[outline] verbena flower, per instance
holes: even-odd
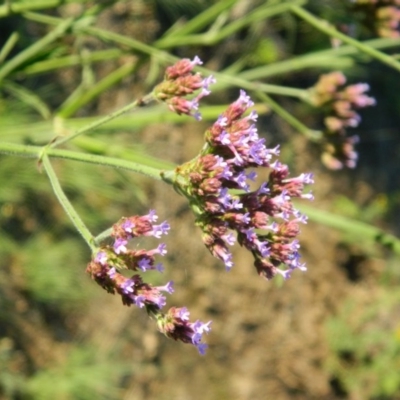
[[[294,269],[306,270],[304,264],[300,262],[299,245],[296,239],[299,232],[299,224],[306,222],[307,218],[294,208],[291,200],[295,197],[312,199],[311,193],[303,194],[304,185],[313,183],[312,174],[302,174],[291,179],[288,167],[278,161],[279,148],[266,148],[264,139],[259,137],[256,126],[257,114],[254,110],[245,115],[246,111],[254,105],[249,96],[242,90],[240,95],[205,133],[206,144],[196,159],[177,167],[174,184],[177,191],[187,197],[196,217],[196,224],[202,229],[202,240],[213,256],[223,261],[228,271],[233,267],[232,253],[229,248],[237,240],[239,244],[249,250],[254,258],[254,264],[259,274],[269,280],[278,273],[287,279]],[[251,186],[257,175],[254,170],[261,167],[270,169],[269,180],[252,191]]]
[[[344,167],[355,168],[358,157],[353,145],[358,142],[358,136],[347,136],[346,128],[353,128],[358,126],[361,120],[360,116],[355,110],[376,104],[375,99],[364,94],[369,90],[369,85],[365,83],[361,83],[345,86],[346,82],[346,77],[340,72],[336,71],[321,76],[318,81],[310,90],[312,102],[316,107],[320,107],[325,113],[324,123],[326,128],[324,134],[322,161],[329,169],[339,169]]]
[[[136,237],[149,236],[160,238],[162,234],[167,234],[170,228],[167,222],[156,224],[158,217],[152,209],[148,215],[123,218],[113,226],[112,235],[115,244],[100,247],[87,267],[87,271],[94,280],[109,293],[120,295],[124,305],[135,305],[140,308],[145,308],[149,315],[156,319],[160,331],[170,338],[195,345],[203,355],[207,345],[201,342],[202,333],[208,332],[210,323],[204,324],[198,321],[194,323],[189,322],[188,317],[189,313],[185,312],[185,318],[180,317],[176,312],[177,308],[171,308],[165,315],[161,310],[166,304],[165,292],[171,294],[174,290],[172,280],[163,286],[155,286],[143,280],[143,276],[137,273],[130,277],[124,276],[120,271],[127,270],[145,272],[151,270],[163,271],[162,263],[156,263],[155,256],[163,256],[167,253],[166,246],[163,242],[155,248],[150,250],[133,250],[128,247],[130,240]]]
[[[193,73],[193,68],[197,65],[201,65],[202,61],[196,56],[193,60],[185,59],[180,60],[172,66],[167,67],[163,82],[156,86],[153,92],[155,98],[167,104],[171,110],[179,114],[184,114],[193,116],[196,120],[201,120],[201,115],[198,109],[200,99],[210,94],[209,86],[216,81],[213,76],[209,76],[204,79],[200,73]],[[200,90],[196,96],[189,96]]]
[[[350,10],[360,18],[363,25],[370,31],[382,37],[396,38],[400,36],[400,0],[354,0]]]

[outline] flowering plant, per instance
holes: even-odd
[[[323,164],[330,169],[355,168],[357,156],[354,146],[358,137],[346,134],[360,123],[359,109],[375,104],[375,99],[366,95],[368,84],[353,84],[346,86],[346,78],[342,72],[325,73],[312,88],[302,89],[266,84],[253,78],[274,75],[274,65],[264,66],[249,72],[233,73],[240,64],[220,73],[209,74],[199,57],[179,59],[162,51],[163,41],[152,47],[89,26],[92,16],[98,12],[99,6],[75,18],[66,19],[26,12],[26,16],[56,27],[44,38],[0,66],[0,83],[10,92],[26,100],[48,120],[53,140],[43,145],[49,138],[32,141],[22,136],[21,143],[0,142],[0,152],[36,158],[40,169],[45,171],[60,203],[91,250],[92,256],[86,270],[89,276],[107,292],[120,296],[123,304],[143,309],[155,320],[159,331],[169,338],[193,345],[203,355],[207,349],[202,336],[210,332],[211,321],[190,320],[188,308],[172,306],[166,311],[167,296],[174,291],[173,281],[158,286],[150,282],[149,271],[163,272],[163,265],[156,260],[168,253],[164,242],[149,250],[133,248],[131,243],[140,237],[149,236],[159,239],[174,227],[165,222],[158,225],[156,212],[152,209],[147,215],[122,216],[115,225],[96,236],[89,230],[63,190],[50,160],[57,157],[137,172],[170,185],[187,200],[201,234],[201,238],[208,251],[230,271],[235,263],[231,247],[235,242],[251,253],[257,273],[268,281],[278,275],[287,280],[295,270],[305,271],[306,267],[300,256],[299,227],[306,222],[310,213],[299,210],[293,199],[313,200],[313,195],[305,186],[313,184],[313,174],[307,171],[293,177],[280,156],[280,145],[270,148],[264,135],[257,130],[258,112],[248,93],[282,117],[300,133],[320,146]],[[47,68],[54,68],[52,43],[70,31],[96,35],[104,41],[114,41],[130,51],[141,52],[153,60],[155,68],[166,61],[171,64],[164,73],[164,79],[144,96],[104,117],[83,125],[68,125],[68,117],[111,84],[131,75],[138,65],[130,57],[127,63],[86,93],[84,84],[63,103],[54,117],[35,94],[22,90],[9,77],[30,74],[27,61],[38,58],[37,71],[43,68],[40,57],[49,53]],[[223,86],[228,80],[240,95],[223,111],[207,117],[207,121],[214,121],[204,132],[204,143],[194,158],[170,169],[157,166],[138,157],[124,157],[123,148],[118,155],[103,153],[95,146],[86,152],[58,148],[82,135],[102,126],[132,109],[146,106],[152,102],[163,103],[175,114],[193,117],[197,121],[201,121],[200,102],[211,93],[211,87],[218,81]],[[376,49],[395,46],[385,41],[369,46],[355,40],[315,17],[302,6],[304,2],[294,0],[286,2],[266,2],[240,24],[233,23],[220,33],[222,38],[255,21],[287,11],[344,45],[342,49],[330,49],[321,57],[317,53],[303,60],[304,65],[326,68],[328,61],[336,60],[338,53],[349,54],[349,46],[400,71],[399,60]],[[356,10],[368,5],[376,19],[374,29],[384,36],[398,36],[398,1],[353,1]],[[312,105],[325,116],[322,130],[310,130],[282,106],[269,97],[267,93],[292,97]],[[215,29],[223,18],[205,34],[191,35],[192,30],[200,29],[220,14],[218,7],[232,8],[234,2],[226,1],[216,5],[205,17],[208,22],[193,23],[182,37],[189,44],[202,38],[207,46],[213,42]],[[396,238],[370,227],[366,231],[371,238],[399,247]],[[7,7],[0,6],[0,18],[5,13],[29,11],[31,4],[14,5],[7,1]],[[0,62],[10,55],[18,35],[13,35],[0,51]],[[294,71],[301,67],[287,59],[288,64],[278,66],[280,71]],[[77,59],[68,56],[62,61],[73,64]],[[89,61],[85,59],[84,77],[87,78]],[[179,40],[171,30],[171,41]],[[363,224],[356,232],[365,231]],[[79,60],[86,58],[80,53]]]
[[[312,174],[303,174],[294,178],[289,178],[289,168],[278,160],[279,148],[268,149],[265,145],[265,139],[258,136],[256,125],[257,114],[254,110],[245,115],[254,104],[242,89],[240,95],[205,133],[205,144],[197,157],[169,172],[162,172],[163,180],[172,184],[177,191],[188,199],[189,204],[196,216],[196,225],[202,229],[202,240],[212,255],[224,262],[228,271],[233,265],[232,254],[227,247],[235,242],[234,231],[240,244],[252,253],[255,267],[260,275],[269,279],[280,273],[286,280],[294,269],[306,270],[305,265],[300,262],[298,235],[300,223],[306,223],[306,217],[294,208],[291,202],[292,197],[312,199],[311,193],[303,194],[304,185],[313,183]],[[141,271],[155,270],[162,271],[162,264],[155,264],[154,255],[166,255],[166,247],[163,243],[153,250],[130,250],[127,246],[130,239],[142,236],[153,236],[157,238],[171,229],[167,222],[156,225],[157,215],[152,210],[148,215],[123,218],[113,227],[110,235],[114,238],[114,244],[101,246],[94,251],[92,260],[86,270],[96,282],[110,293],[119,293],[125,306],[135,305],[146,310],[157,322],[159,330],[168,337],[195,345],[203,355],[207,346],[201,341],[203,332],[209,332],[211,322],[189,322],[189,313],[186,308],[170,308],[166,314],[160,310],[167,304],[162,292],[173,293],[173,281],[157,288],[145,282],[138,273],[127,279],[119,272],[124,270]],[[193,116],[200,121],[199,100],[210,93],[209,85],[216,80],[211,76],[203,79],[200,73],[193,74],[193,67],[202,63],[196,56],[193,61],[183,59],[167,69],[164,80],[153,92],[154,98],[167,104],[172,111]],[[247,170],[261,167],[271,169],[268,182],[264,182],[255,190],[249,189],[257,176],[256,172]],[[200,88],[201,92],[191,99],[186,98]],[[286,265],[287,269],[281,270],[280,265]]]

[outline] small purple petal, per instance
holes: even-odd
[[[95,262],[97,262],[104,266],[107,264],[107,256],[106,252],[102,251],[98,252],[95,258]]]
[[[147,258],[143,258],[138,261],[138,266],[142,271],[146,271],[153,268],[152,267],[152,266],[149,259]]]
[[[127,252],[127,247],[126,249],[127,241],[127,240],[121,238],[117,238],[115,241],[114,246],[114,250],[116,254],[125,253]]]

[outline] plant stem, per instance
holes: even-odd
[[[26,12],[32,10],[37,10],[50,8],[58,6],[67,3],[84,3],[89,0],[83,0],[79,1],[75,0],[31,0],[30,2],[18,3],[10,3],[6,2],[6,4],[0,6],[0,18],[15,14]]]
[[[112,72],[104,78],[91,87],[86,90],[83,94],[70,103],[66,103],[62,106],[57,114],[57,116],[62,118],[66,118],[72,115],[79,109],[92,100],[124,78],[128,75],[132,74],[136,67],[136,63],[128,62]]]
[[[177,36],[185,36],[194,32],[198,31],[214,21],[221,15],[221,13],[230,8],[235,4],[237,0],[225,0],[223,1],[219,1],[209,7],[199,14],[183,24],[182,26],[176,27],[169,31],[158,41],[154,44],[158,47],[158,44],[166,39]]]
[[[94,238],[94,243],[95,241],[96,245],[100,245],[102,241],[103,241],[111,236],[112,230],[112,228],[109,228],[102,232]]]
[[[13,32],[9,37],[3,46],[0,52],[0,64],[4,62],[4,61],[7,57],[18,41],[19,40],[19,36],[18,32]]]
[[[290,125],[309,139],[313,141],[319,141],[322,137],[322,132],[309,129],[309,128],[302,123],[291,114],[282,107],[270,97],[266,94],[261,92],[256,92],[257,96],[263,101],[276,113],[282,118],[287,121]]]
[[[305,0],[294,0],[273,5],[268,4],[264,4],[241,18],[235,20],[231,23],[215,32],[209,31],[205,33],[194,35],[188,35],[187,34],[165,36],[154,44],[158,49],[164,49],[177,46],[194,45],[214,45],[216,44],[225,38],[231,36],[236,32],[245,27],[261,20],[265,20],[273,16],[290,10],[293,5],[301,5],[305,3]],[[217,6],[220,3],[216,3]]]
[[[313,221],[345,232],[357,241],[361,241],[363,239],[368,239],[374,242],[375,244],[379,244],[392,251],[396,254],[400,254],[400,239],[391,234],[385,232],[378,228],[362,222],[354,220],[335,214],[308,206],[300,205],[296,204],[296,208],[298,208]]]
[[[77,230],[82,236],[86,242],[93,252],[97,249],[94,243],[94,238],[70,202],[62,189],[55,172],[53,168],[47,155],[45,154],[42,158],[42,162],[45,170],[50,180],[52,187],[57,198]]]
[[[152,94],[149,94],[141,99],[137,100],[106,116],[98,120],[97,120],[90,124],[65,137],[61,137],[57,138],[53,142],[48,145],[49,147],[53,148],[77,137],[78,136],[88,132],[114,119],[130,110],[135,108],[149,103],[153,98]]]
[[[360,42],[340,32],[333,27],[328,24],[325,20],[319,19],[307,11],[303,8],[298,6],[292,6],[291,11],[301,18],[308,22],[308,23],[329,36],[334,37],[348,44],[353,46],[362,52],[366,54],[399,71],[400,71],[400,63],[398,62],[392,57]]]
[[[86,26],[76,28],[80,31],[97,37],[107,42],[110,41],[126,46],[134,50],[156,58],[162,61],[170,63],[175,63],[179,58],[153,47],[129,37],[124,36],[119,34],[94,27]],[[230,87],[235,86],[249,90],[257,90],[272,94],[288,96],[306,100],[309,93],[305,90],[293,88],[247,81],[236,76],[220,73],[204,68],[196,67],[197,70],[205,74],[212,74],[219,80]],[[54,24],[58,24],[59,18],[44,16],[34,13],[30,13],[26,16],[30,19],[45,23]],[[218,88],[218,84],[213,87]]]
[[[343,69],[344,66],[350,66],[354,63],[353,59],[348,59],[347,56],[353,56],[359,52],[354,46],[348,45],[338,47],[307,54],[301,56],[297,56],[291,59],[281,61],[244,71],[238,74],[240,78],[252,81],[282,74],[289,73],[307,68],[316,68]],[[364,45],[375,49],[395,47],[400,45],[400,38],[381,38],[371,40],[364,42]]]
[[[75,54],[48,60],[38,61],[26,66],[21,72],[25,75],[30,75],[44,73],[55,69],[64,68],[81,64],[82,60],[80,56]],[[114,59],[119,57],[126,53],[118,49],[110,49],[106,50],[101,50],[92,52],[87,56],[87,60],[90,62],[106,61],[110,59]]]
[[[65,34],[64,33],[73,25],[74,19],[70,18],[66,20],[59,23],[57,27],[52,31],[42,38],[37,41],[33,44],[19,53],[4,64],[0,69],[0,82],[11,72],[17,68],[22,64],[34,56],[48,45],[56,40]]]
[[[161,177],[162,170],[154,168],[134,162],[115,158],[88,154],[67,150],[48,148],[50,147],[45,148],[38,146],[33,146],[0,142],[0,153],[7,154],[14,154],[25,157],[36,158],[41,158],[47,156],[78,161],[124,169],[138,173],[153,178],[151,179],[162,180],[162,175]]]

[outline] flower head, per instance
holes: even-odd
[[[193,60],[185,59],[180,60],[172,66],[167,67],[163,82],[156,86],[153,92],[156,99],[167,104],[171,111],[181,114],[191,115],[197,120],[201,120],[201,115],[198,110],[200,99],[210,94],[209,86],[215,82],[215,79],[212,75],[205,78],[199,73],[193,73],[193,68],[197,65],[201,65],[202,61],[196,56]],[[193,95],[195,92],[199,92],[194,97],[188,98],[186,97]]]
[[[254,110],[246,114],[253,103],[248,95],[242,89],[239,96],[205,133],[206,145],[197,158],[177,168],[175,184],[178,191],[188,197],[193,210],[196,215],[196,223],[203,231],[202,240],[213,256],[224,262],[227,270],[231,269],[233,265],[232,255],[229,248],[235,241],[234,232],[239,244],[249,250],[253,255],[258,272],[268,279],[279,273],[287,277],[293,269],[304,269],[299,260],[298,243],[295,239],[299,231],[298,225],[307,221],[293,206],[291,201],[293,197],[312,199],[311,194],[303,194],[304,186],[313,183],[312,174],[302,174],[294,178],[289,177],[289,168],[274,159],[279,155],[279,148],[268,149],[265,145],[265,140],[259,137],[255,123],[257,115]],[[256,172],[252,169],[262,167],[271,169],[268,182],[264,182],[258,189],[251,191],[251,183],[255,180]],[[282,271],[279,267],[285,264],[288,272]],[[268,272],[259,265],[270,265]]]
[[[345,86],[346,78],[341,72],[332,72],[321,76],[317,83],[310,90],[312,101],[315,106],[322,107],[325,111],[326,115],[324,119],[325,129],[323,141],[323,152],[321,157],[324,164],[331,169],[339,169],[345,167],[354,168],[357,160],[357,154],[354,149],[354,145],[358,140],[357,136],[348,137],[346,130],[348,128],[353,128],[358,126],[361,120],[360,116],[355,110],[376,104],[375,99],[364,94],[369,90],[369,84],[361,83]]]
[[[400,0],[355,0],[351,6],[351,11],[353,11],[361,21],[362,24],[370,31],[381,37],[396,38],[400,36]]]
[[[174,292],[173,282],[169,281],[165,285],[155,286],[146,282],[141,274],[137,273],[128,278],[120,272],[126,270],[144,273],[150,270],[156,270],[162,272],[163,268],[162,264],[155,261],[155,255],[163,256],[167,253],[166,246],[163,242],[153,250],[131,250],[128,246],[130,240],[136,237],[145,236],[152,236],[158,238],[168,233],[170,227],[166,221],[158,225],[154,224],[158,218],[153,210],[146,215],[123,218],[113,226],[111,235],[114,239],[114,244],[100,247],[87,267],[87,273],[102,287],[110,293],[120,295],[123,304],[129,306],[134,305],[140,308],[145,308],[149,315],[155,318],[161,331],[167,336],[196,346],[201,354],[205,353],[206,344],[201,342],[201,334],[209,329],[208,325],[202,325],[198,322],[189,323],[189,312],[184,308],[179,309],[171,308],[165,315],[161,310],[166,304],[165,292],[170,294]],[[177,325],[176,329],[168,328],[172,325]],[[169,321],[167,325],[159,321]]]
[[[166,336],[175,340],[179,340],[183,342],[192,344],[197,347],[200,354],[204,356],[207,346],[202,340],[203,333],[209,333],[211,321],[204,323],[198,320],[194,323],[189,321],[189,312],[185,307],[179,308],[173,307],[169,309],[168,313],[163,315],[158,318],[158,324],[160,331],[166,335]]]

